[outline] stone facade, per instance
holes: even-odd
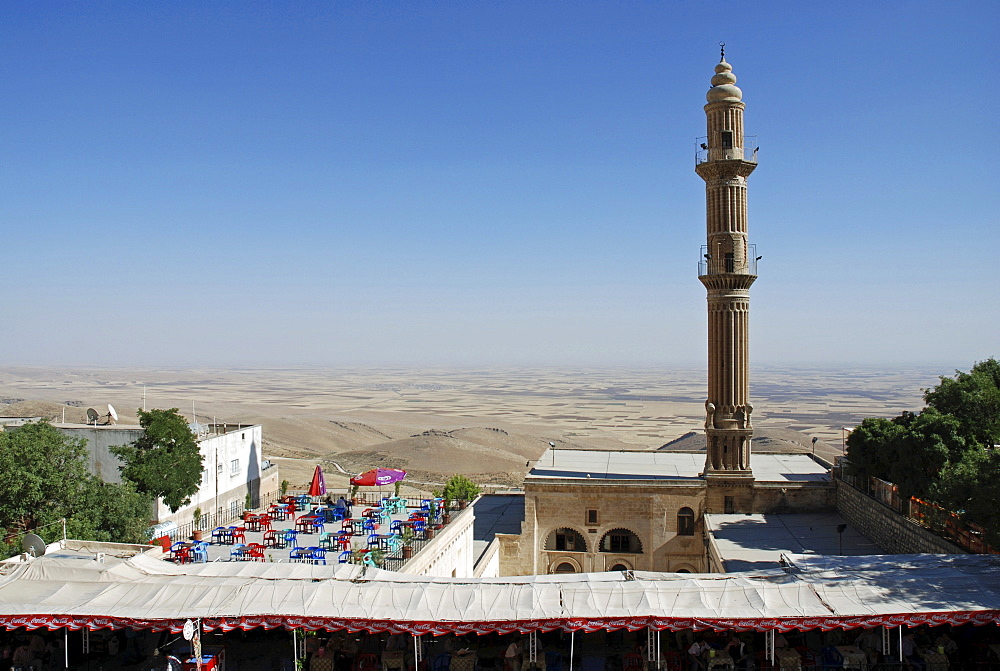
[[[500,536],[500,565],[502,575],[545,574],[559,572],[587,572],[612,570],[616,566],[631,570],[700,572],[704,569],[704,550],[702,523],[706,486],[703,479],[678,482],[611,480],[589,483],[552,481],[533,482],[525,489],[525,519],[520,536]],[[679,514],[684,508],[690,511],[691,526],[685,530],[679,529]],[[573,543],[558,546],[556,536],[569,537],[577,534]],[[634,539],[629,547],[623,546],[622,539],[630,536]],[[617,536],[618,542],[612,543],[612,536]]]
[[[945,554],[966,553],[964,549],[940,537],[868,496],[842,480],[836,480],[836,503],[838,511],[845,521],[852,525],[868,538],[873,539],[886,554],[947,553]]]

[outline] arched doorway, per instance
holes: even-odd
[[[641,541],[635,533],[627,529],[620,528],[611,530],[601,538],[599,552],[631,553],[639,554],[643,552]]]
[[[552,531],[548,536],[544,546],[544,550],[550,551],[587,552],[586,542],[582,534],[571,528],[560,528]]]
[[[561,562],[554,569],[553,573],[557,574],[561,574],[576,573],[576,569],[571,563],[567,562]]]

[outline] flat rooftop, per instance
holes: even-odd
[[[848,556],[883,554],[881,549],[871,540],[849,525],[837,513],[788,513],[784,514],[705,514],[706,531],[713,539],[726,572],[735,572],[779,568],[781,554],[843,555]],[[847,526],[842,535],[836,531],[840,524]]]
[[[498,533],[513,534],[520,534],[522,523],[524,519],[524,494],[502,494],[482,495],[476,502],[474,506],[475,517],[473,534],[474,564],[478,563],[486,549]]]
[[[576,450],[548,449],[538,460],[525,480],[542,479],[653,480],[658,481],[701,479],[706,457],[705,452],[626,451]],[[830,479],[829,470],[806,454],[775,454],[751,453],[751,468],[757,481],[764,482],[824,482]]]

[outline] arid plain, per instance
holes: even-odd
[[[345,487],[346,476],[380,464],[408,469],[412,483],[436,483],[454,472],[502,486],[519,484],[528,467],[551,443],[567,448],[656,449],[683,439],[684,446],[699,447],[697,435],[704,423],[705,371],[694,368],[592,369],[220,369],[198,368],[173,369],[0,367],[0,416],[42,416],[59,421],[84,422],[88,406],[105,413],[108,402],[117,407],[121,424],[135,424],[135,409],[145,407],[179,408],[189,419],[263,425],[265,457],[275,461],[294,488],[307,481],[316,463],[324,463],[329,487]],[[922,389],[938,383],[938,375],[953,371],[934,369],[877,370],[873,369],[767,368],[755,370],[752,384],[755,424],[761,442],[789,449],[811,449],[811,437],[818,437],[817,452],[829,458],[840,454],[843,431],[867,416],[889,416],[923,407]]]

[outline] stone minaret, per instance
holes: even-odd
[[[751,152],[744,142],[742,91],[735,84],[736,78],[723,53],[707,94],[707,137],[699,141],[701,150],[697,154],[696,172],[706,183],[707,246],[703,247],[699,267],[699,279],[707,289],[708,319],[708,397],[706,405],[707,456],[704,474],[709,478],[752,478],[750,461],[752,429],[749,395],[748,327],[749,317],[749,289],[756,278],[756,251],[748,242],[746,179],[756,167],[756,148]]]

